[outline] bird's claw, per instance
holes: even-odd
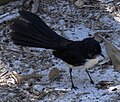
[[[91,80],[90,83],[93,84],[94,84],[94,81]]]
[[[72,89],[73,89],[77,90],[78,88],[79,87],[72,86],[71,90]]]

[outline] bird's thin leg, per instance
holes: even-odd
[[[87,69],[86,70],[86,71],[90,79],[91,84],[94,84],[94,82],[91,77]]]
[[[72,89],[78,89],[78,88],[74,86],[72,75],[72,68],[69,68],[70,78],[72,86]]]

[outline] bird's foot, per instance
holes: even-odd
[[[92,80],[89,82],[92,84],[94,84],[94,81]]]
[[[77,90],[79,88],[77,87],[76,86],[72,85],[71,89],[73,89]]]

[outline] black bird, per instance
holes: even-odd
[[[97,41],[92,38],[87,38],[81,41],[75,41],[69,40],[59,35],[48,27],[37,15],[32,13],[28,11],[19,11],[19,14],[26,20],[15,20],[13,24],[12,23],[11,28],[13,31],[11,34],[11,39],[13,40],[14,44],[19,45],[25,46],[42,48],[51,49],[53,50],[53,55],[58,58],[59,58],[63,61],[66,62],[69,67],[70,76],[72,85],[72,88],[78,88],[74,86],[74,85],[72,77],[72,69],[77,68],[75,67],[81,68],[85,68],[90,78],[92,84],[93,82],[87,70],[88,68],[92,67],[96,64],[98,63],[99,59],[100,58],[98,58],[101,53],[101,49],[100,45]]]

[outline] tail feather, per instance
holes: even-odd
[[[12,36],[12,40],[14,40],[14,44],[18,45],[27,46],[29,45],[29,47],[40,47],[40,45],[36,43],[31,43],[31,39],[29,43],[27,40],[27,42],[23,40],[17,39],[13,37]],[[41,46],[43,49],[45,45],[46,46],[47,45],[41,44]],[[48,47],[47,46],[47,48],[48,48]]]
[[[44,37],[41,37],[43,36],[41,32],[41,35],[39,34],[40,32],[39,32],[35,29],[33,29],[35,28],[31,26],[31,25],[24,21],[18,20],[20,21],[15,21],[15,23],[10,27],[17,33],[15,34],[16,33],[10,35],[13,36],[17,38],[18,39],[22,38],[20,37],[24,38],[20,40],[25,40],[26,37],[26,39],[29,38],[32,40],[39,41],[43,41],[47,43],[49,40],[50,42],[50,40]],[[28,40],[27,40],[25,41],[30,41]]]
[[[40,18],[40,17],[35,14],[32,13],[27,11],[19,11],[19,13],[24,19],[28,21],[39,31],[43,30],[42,31],[42,33],[46,34],[46,35],[55,39],[59,39],[60,39],[60,36],[58,35],[45,24]],[[61,37],[61,39],[65,39],[66,38]],[[47,33],[48,32],[50,33]],[[59,41],[60,40],[58,40],[58,41]]]
[[[69,42],[71,40],[68,40],[58,35],[47,26],[38,16],[30,12],[26,11],[19,11],[20,14],[24,19],[28,21],[28,22],[21,20],[15,20],[12,26],[11,27],[13,30],[12,34],[11,32],[11,37],[14,43],[18,45],[28,46],[33,47],[38,47],[50,49],[60,49],[61,47],[61,43],[65,42]]]

